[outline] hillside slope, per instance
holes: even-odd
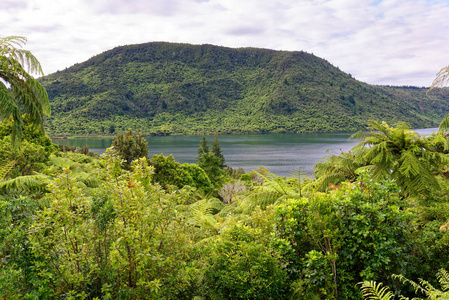
[[[42,82],[46,88],[52,105],[52,116],[45,121],[48,134],[71,134],[112,133],[130,128],[147,134],[196,133],[208,132],[231,133],[300,132],[352,131],[364,128],[368,119],[383,120],[389,122],[406,121],[413,127],[434,127],[449,111],[448,92],[438,91],[426,97],[426,89],[381,87],[369,85],[356,80],[324,60],[306,52],[279,51],[251,48],[234,49],[210,45],[196,45],[156,42],[144,44],[123,46],[107,51],[84,62],[41,78]]]

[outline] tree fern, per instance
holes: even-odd
[[[28,50],[17,49],[25,44],[27,38],[16,36],[11,36],[4,38],[0,38],[0,79],[4,80],[0,82],[0,118],[6,119],[12,117],[13,121],[12,134],[12,139],[15,144],[22,139],[24,125],[23,114],[27,115],[28,120],[33,124],[43,129],[43,121],[44,115],[50,115],[50,106],[47,93],[42,85],[29,74],[43,75],[41,66],[37,59]]]
[[[188,219],[186,220],[190,223],[210,231],[215,234],[217,234],[220,228],[218,222],[219,224],[217,217],[214,215],[218,212],[224,207],[222,203],[219,199],[213,198],[211,199],[206,199],[200,200],[189,206]]]
[[[416,293],[424,295],[431,300],[449,300],[449,275],[447,271],[441,268],[436,275],[441,286],[443,290],[440,290],[432,286],[428,281],[419,278],[419,284],[413,281],[408,279],[401,275],[393,275],[393,278],[397,278],[403,283],[410,284],[413,288]],[[409,298],[401,297],[401,299],[407,299]],[[420,299],[418,298],[412,298],[415,299]]]
[[[262,191],[259,189],[258,191],[253,193],[249,193],[245,196],[241,196],[236,199],[237,205],[241,208],[244,213],[248,214],[255,210],[257,206],[264,210],[268,206],[276,203],[284,194],[280,193],[276,191],[268,191],[270,190]]]
[[[390,178],[395,179],[402,190],[403,194],[419,194],[424,193],[430,188],[438,188],[438,182],[434,176],[440,172],[443,165],[449,163],[448,157],[432,148],[428,139],[409,129],[405,123],[399,122],[395,127],[391,127],[386,123],[370,122],[370,133],[367,134],[365,140],[359,145],[368,148],[363,157],[366,161],[366,165],[370,165],[374,179],[385,179]]]
[[[445,116],[439,126],[439,131],[445,132],[446,131],[449,129],[449,114]]]
[[[324,191],[328,189],[330,185],[334,184],[335,185],[345,181],[355,181],[357,178],[356,170],[365,165],[364,154],[367,150],[366,148],[356,146],[349,152],[338,155],[333,155],[314,165],[315,179],[313,183],[315,185],[315,189],[319,191]]]

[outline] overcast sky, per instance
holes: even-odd
[[[0,0],[0,37],[15,35],[25,36],[29,41],[24,48],[32,51],[42,64],[45,75],[64,69],[117,46],[155,41],[179,42],[194,44],[211,44],[230,47],[256,47],[280,50],[303,50],[325,59],[345,72],[350,73],[357,79],[371,84],[429,86],[440,69],[449,64],[449,0]]]

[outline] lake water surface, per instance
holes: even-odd
[[[241,167],[247,172],[263,166],[267,168],[273,173],[280,176],[289,176],[291,172],[297,171],[301,167],[303,171],[312,174],[312,166],[327,155],[345,153],[359,142],[353,139],[348,140],[352,133],[300,133],[298,134],[267,134],[245,135],[220,135],[218,139],[227,165],[236,168]],[[149,149],[149,158],[156,154],[173,155],[176,161],[183,163],[196,163],[197,150],[203,136],[162,136],[147,138]],[[65,140],[55,140],[54,142],[62,145],[82,147],[88,145],[91,152],[104,153],[106,148],[110,147],[112,143],[112,138],[86,137],[78,137]],[[419,134],[428,134],[438,130],[438,128],[416,129]],[[213,140],[214,136],[207,136],[209,146]]]

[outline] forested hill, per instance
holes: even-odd
[[[209,132],[232,133],[300,132],[351,131],[364,128],[369,119],[389,122],[406,121],[413,127],[435,127],[449,111],[448,93],[440,90],[425,95],[426,89],[381,87],[366,84],[341,71],[325,60],[305,52],[278,51],[252,48],[235,49],[210,45],[196,45],[155,42],[151,43],[117,47],[67,69],[51,74],[40,79],[47,90],[52,107],[52,115],[45,123],[47,134],[58,134],[113,133],[130,128],[146,134],[195,133]]]

